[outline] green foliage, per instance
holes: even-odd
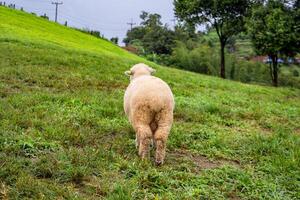
[[[180,68],[204,74],[213,75],[217,75],[216,69],[212,66],[215,66],[213,62],[216,55],[216,54],[213,50],[213,49],[208,46],[204,45],[199,46],[190,50],[188,49],[184,43],[180,42],[179,41],[177,45],[174,49],[172,55],[172,59],[173,63]]]
[[[259,83],[268,85],[270,82],[269,70],[266,64],[256,62],[248,61],[244,61],[240,60],[238,61],[234,61],[231,66],[235,66],[234,74],[233,76],[233,80],[236,80],[247,83]]]
[[[147,30],[143,27],[141,26],[137,26],[139,27],[135,27],[131,30],[127,32],[127,36],[128,37],[124,38],[123,42],[127,45],[131,44],[133,42],[131,41],[137,40],[142,41],[143,38],[146,33]]]
[[[126,45],[132,45],[134,41],[138,40],[139,41],[140,41],[144,49],[146,54],[171,54],[172,47],[174,46],[174,33],[165,26],[162,25],[161,20],[161,16],[157,14],[150,14],[146,12],[143,11],[140,17],[142,19],[141,26],[136,27],[131,30],[130,29],[127,33],[127,37],[123,40]]]
[[[219,40],[220,44],[221,54],[220,52],[221,77],[225,79],[225,53],[224,48],[229,42],[231,37],[238,34],[244,30],[244,18],[246,15],[250,4],[250,0],[215,0],[211,1],[201,0],[174,0],[175,9],[175,13],[177,17],[186,22],[194,25],[198,25],[207,24],[215,29],[218,35]]]
[[[208,27],[208,32],[195,32],[195,27],[186,21],[186,23],[180,23],[176,26],[174,31],[162,26],[159,15],[144,12],[140,15],[142,20],[141,26],[136,27],[129,31],[125,40],[128,45],[134,47],[136,53],[153,62],[200,73],[217,76],[220,75],[216,67],[222,64],[222,59],[219,61],[215,59],[222,54],[228,58],[224,61],[227,66],[226,70],[223,68],[225,76],[233,80],[237,80],[242,82],[251,83],[269,84],[274,76],[272,71],[272,75],[270,78],[269,66],[258,63],[249,62],[246,60],[255,55],[251,42],[251,37],[245,33],[237,34],[233,34],[229,37],[226,36],[226,47],[219,47],[220,39],[220,29],[214,30],[214,27]],[[280,77],[286,79],[279,82],[281,85],[288,86],[297,87],[297,79],[292,78],[288,80],[288,76],[280,75]],[[185,7],[183,2],[178,1],[176,4],[180,7],[178,12]],[[215,16],[222,8],[213,8]],[[241,26],[239,31],[234,26],[233,28],[237,33],[245,27]],[[222,30],[224,35],[227,32]],[[227,1],[226,5],[231,4]],[[219,2],[222,6],[226,6]],[[240,19],[243,23],[244,19]],[[181,11],[186,13],[186,10]],[[242,10],[247,8],[240,8]],[[207,6],[205,9],[209,9]]]
[[[244,84],[175,69],[160,66],[129,53],[106,41],[24,13],[0,7],[0,159],[0,198],[17,199],[239,199],[299,199],[300,139],[299,137],[300,95],[299,89],[287,88],[275,88]],[[135,147],[135,134],[123,112],[123,93],[130,80],[122,73],[133,65],[140,62],[144,62],[157,69],[157,76],[165,80],[171,87],[174,93],[176,104],[174,123],[168,142],[168,150],[165,165],[159,167],[153,166],[151,162],[143,162],[138,158]]]
[[[131,40],[130,45],[131,46],[137,49],[137,54],[140,55],[146,55],[145,50],[143,46],[142,41],[141,41],[137,39],[133,40]]]
[[[170,65],[176,66],[183,69],[209,75],[218,76],[218,70],[216,66],[219,66],[219,60],[214,59],[219,56],[219,52],[214,48],[213,48],[208,45],[210,40],[206,35],[203,39],[201,36],[201,42],[187,41],[186,44],[178,42],[172,53],[171,60],[169,61]],[[271,80],[270,79],[268,65],[261,63],[252,62],[237,58],[234,54],[226,54],[226,63],[227,67],[226,74],[230,79],[246,83],[252,83],[269,84]],[[292,82],[284,82],[286,83],[281,85],[287,85]],[[294,83],[289,86],[296,86]],[[289,73],[287,76],[288,77],[292,76]]]
[[[263,4],[258,4],[257,6],[253,7],[251,15],[248,20],[248,28],[250,35],[251,33],[252,42],[258,54],[263,55],[268,55],[272,59],[271,76],[274,86],[278,86],[278,69],[277,62],[278,56],[284,54],[288,55],[293,56],[299,51],[299,33],[296,31],[299,23],[295,18],[295,11],[291,10],[291,8],[285,5],[283,1],[270,0]]]
[[[143,11],[142,12],[140,16],[141,20],[142,20],[141,25],[145,26],[143,27],[154,28],[160,26],[162,26],[161,17],[160,15],[155,13],[156,14],[151,14],[147,12]]]
[[[146,51],[150,53],[163,54],[171,54],[172,48],[174,45],[173,32],[171,31],[166,27],[161,27],[157,26],[150,29],[144,36],[142,40],[143,42],[143,47],[144,45]]]
[[[293,69],[293,76],[298,77],[299,77],[299,71],[295,69],[294,71]]]
[[[292,17],[289,13],[284,11],[282,7],[273,8],[271,3],[265,6],[261,6],[253,9],[253,11],[248,23],[249,31],[252,37],[252,41],[259,55],[271,55],[278,54],[278,52],[284,53],[285,48],[293,48],[290,43],[293,38],[294,31],[292,29],[292,25],[293,21]],[[289,45],[288,47],[285,45]]]
[[[111,43],[112,41],[113,43],[118,45],[119,38],[118,37],[114,37],[110,39]]]

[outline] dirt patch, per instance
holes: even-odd
[[[241,167],[239,162],[234,160],[230,160],[222,158],[218,158],[213,160],[211,160],[205,156],[192,153],[186,150],[175,150],[177,151],[167,153],[170,155],[170,156],[181,159],[183,158],[187,159],[191,161],[195,164],[197,171],[202,171],[202,170],[219,168],[223,166],[228,165],[238,168],[240,168]]]
[[[6,200],[10,199],[8,197],[8,190],[7,186],[3,183],[1,181],[0,186],[0,199]]]
[[[5,98],[11,95],[13,95],[21,92],[20,88],[17,86],[11,86],[13,87],[9,87],[1,89],[0,94],[0,98]]]
[[[296,128],[298,129],[295,129],[294,134],[295,132],[295,134],[300,136],[300,128]]]
[[[235,192],[233,192],[229,194],[228,198],[232,200],[240,200],[241,198],[237,196]]]
[[[272,133],[272,132],[271,128],[267,128],[267,127],[260,126],[261,133],[268,135],[271,135]]]

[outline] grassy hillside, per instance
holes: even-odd
[[[147,62],[157,70],[157,76],[163,78],[172,88],[176,101],[175,120],[168,143],[168,149],[165,166],[157,167],[152,162],[143,162],[138,158],[135,146],[135,135],[123,112],[122,104],[124,91],[129,81],[122,73],[134,64],[147,61],[124,51],[110,43],[22,12],[9,10],[0,6],[0,199],[238,199],[300,199],[300,90],[295,89],[266,87],[242,84],[155,65]]]
[[[236,48],[234,54],[235,55],[240,58],[245,57],[251,57],[255,55],[255,53],[251,43],[250,39],[246,38],[242,38],[244,37],[240,35],[240,36],[235,39],[235,46]],[[204,36],[204,38],[206,41],[210,41],[215,47],[219,47],[220,43],[219,44],[219,40],[216,30],[215,32],[213,28],[208,34]]]

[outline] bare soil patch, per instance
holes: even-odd
[[[173,152],[168,152],[169,156],[174,157],[177,159],[182,159],[184,158],[189,160],[193,162],[195,165],[197,169],[197,171],[202,171],[202,170],[219,168],[223,166],[228,165],[232,166],[236,168],[241,168],[241,166],[239,162],[234,160],[230,160],[222,158],[218,158],[213,160],[210,159],[205,156],[196,154],[188,151],[186,150],[177,150]]]

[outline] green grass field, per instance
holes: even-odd
[[[254,56],[254,50],[252,46],[251,41],[250,39],[245,39],[237,38],[235,41],[235,51],[233,54],[238,57],[240,58],[245,57],[250,57]],[[219,48],[220,44],[219,39],[217,33],[213,28],[209,33],[202,37],[207,41],[210,41],[215,47]]]
[[[285,199],[300,199],[300,90],[289,88],[277,88],[249,85],[159,66],[124,51],[110,43],[25,13],[0,7],[0,199],[149,199]],[[139,159],[135,147],[135,135],[123,111],[123,94],[130,80],[122,73],[134,64],[144,62],[157,69],[157,76],[165,80],[171,87],[175,96],[176,104],[174,124],[169,139],[165,165],[157,168],[152,161],[143,162]]]

